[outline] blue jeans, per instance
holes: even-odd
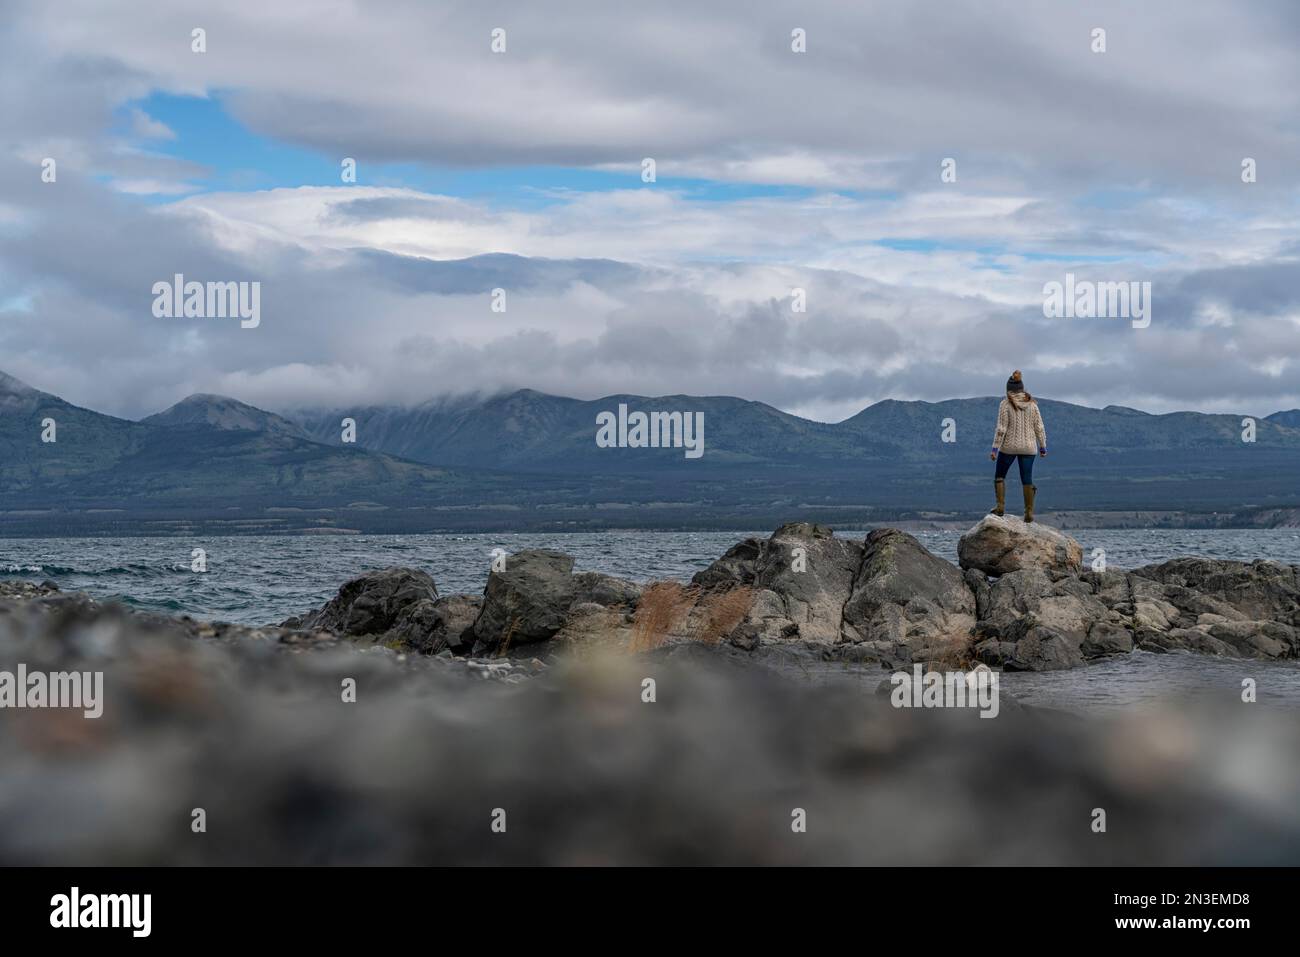
[[[1032,475],[1034,463],[1036,456],[1031,454],[1009,454],[999,451],[996,462],[995,477],[999,479],[1004,479],[1008,472],[1013,461],[1018,461],[1019,472],[1022,485],[1033,485]]]

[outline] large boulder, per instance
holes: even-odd
[[[775,640],[799,639],[828,644],[840,640],[842,617],[862,555],[862,546],[852,540],[836,537],[829,526],[810,523],[789,523],[778,528],[767,540],[747,539],[733,547],[706,569],[693,576],[692,584],[709,592],[744,586],[754,588],[753,601],[745,618],[736,628],[737,641],[749,647],[764,639]]]
[[[334,598],[321,608],[286,622],[285,626],[308,630],[319,629],[347,636],[377,635],[388,631],[421,602],[432,604],[439,598],[435,582],[427,573],[406,567],[393,567],[360,575],[345,583]]]
[[[1011,670],[1040,671],[1065,669],[1083,664],[1086,659],[1132,650],[1133,642],[1128,621],[1099,597],[1097,581],[1081,577],[1053,575],[1033,567],[1012,572],[976,589],[979,620],[976,626],[976,656],[985,663]],[[978,572],[968,571],[967,580],[978,578]]]
[[[572,556],[553,550],[534,549],[513,553],[506,558],[504,570],[490,572],[484,595],[484,603],[473,627],[478,642],[495,644],[506,639],[513,644],[530,643],[549,639],[563,627],[566,615],[575,600],[576,586],[572,572],[574,561]]]
[[[961,660],[966,655],[975,621],[976,603],[974,593],[955,566],[929,552],[917,539],[897,529],[875,529],[865,540],[862,561],[855,575],[850,596],[843,608],[841,635],[844,641],[866,644],[881,660],[893,666],[918,661],[942,659]]]
[[[573,574],[574,558],[562,552],[544,549],[531,549],[508,555],[503,569],[490,571],[481,609],[473,625],[474,652],[478,654],[518,645],[545,641],[555,636],[564,627],[570,611],[576,605],[594,604],[604,606],[634,605],[640,593],[638,585],[598,573]]]
[[[1025,569],[1038,569],[1077,574],[1082,569],[1082,547],[1077,541],[1059,530],[1039,522],[1026,523],[1018,517],[988,515],[959,538],[958,550],[959,565],[964,569],[976,569],[988,575],[999,576]]]
[[[461,636],[467,626],[462,606],[467,596],[440,597],[434,580],[425,572],[405,567],[393,567],[363,574],[345,583],[334,598],[321,608],[284,622],[282,627],[305,631],[324,631],[353,639],[366,638],[400,650],[429,654],[461,643]]]
[[[792,523],[780,527],[770,538],[755,577],[755,587],[777,597],[776,605],[782,617],[798,626],[799,636],[805,640],[831,643],[839,640],[844,606],[849,597],[862,556],[862,546],[850,540],[836,537],[828,526],[806,523]]]

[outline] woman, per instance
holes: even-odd
[[[1024,499],[1024,522],[1032,522],[1036,489],[1032,477],[1035,453],[1045,457],[1047,453],[1045,428],[1037,405],[1032,396],[1024,389],[1021,372],[1016,369],[1006,383],[1006,398],[1000,403],[995,435],[990,460],[996,460],[995,477],[996,506],[991,510],[991,514],[1002,516],[1005,510],[1005,477],[1013,461],[1018,463]]]

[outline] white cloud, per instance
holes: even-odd
[[[577,0],[524,4],[491,0],[367,4],[245,0],[214,6],[192,0],[134,4],[130,16],[94,0],[71,0],[61,5],[19,4],[21,41],[65,62],[107,62],[116,68],[119,88],[139,85],[187,93],[230,92],[239,117],[264,133],[340,156],[363,152],[374,160],[492,163],[626,164],[650,155],[666,165],[718,175],[861,189],[892,181],[936,182],[939,157],[970,160],[969,178],[1014,174],[1028,182],[1067,188],[1100,177],[1232,189],[1240,156],[1255,155],[1274,176],[1300,158],[1293,122],[1300,103],[1300,64],[1292,50],[1298,14],[1287,0],[1253,3],[1247,13],[1231,3],[1098,1],[1083,7],[995,0],[945,3],[941,15],[914,4],[812,0],[795,8],[775,0],[702,5],[690,0],[666,0],[629,10]],[[1090,53],[1089,32],[1099,22],[1108,28],[1109,52]],[[795,21],[808,31],[808,53],[791,53],[788,34]],[[508,53],[491,54],[488,32],[497,25],[508,29]],[[190,30],[200,22],[208,32],[208,53],[190,52]]]
[[[155,119],[138,107],[133,107],[130,112],[132,133],[138,137],[146,139],[174,140],[176,136],[175,132],[164,123]]]
[[[122,193],[132,195],[177,196],[195,192],[199,187],[193,185],[166,180],[146,179],[114,179],[110,182],[115,190]]]
[[[0,156],[0,364],[36,385],[108,411],[140,416],[193,391],[227,392],[274,407],[331,402],[415,401],[440,392],[526,386],[568,394],[727,392],[834,419],[884,396],[931,398],[996,392],[1011,365],[1033,374],[1035,392],[1090,402],[1268,412],[1300,403],[1296,364],[1298,220],[1295,182],[1300,66],[1289,46],[1300,18],[1293,4],[1229,5],[950,3],[940,17],[915,4],[830,2],[707,6],[673,0],[633,9],[584,3],[156,3],[121,10],[85,0],[58,6],[18,2],[0,46],[0,108],[11,141]],[[361,185],[188,195],[203,163],[154,154],[113,136],[122,108],[156,90],[222,97],[237,117],[267,137],[363,161]],[[365,184],[365,171],[388,159],[492,167],[561,164],[627,172],[630,188],[592,192],[507,190],[475,200]],[[1157,309],[1151,330],[1042,319],[1041,284],[1064,274],[1153,281]],[[149,288],[172,275],[264,282],[262,327],[152,318]],[[808,188],[812,193],[720,200],[673,185],[675,176]],[[129,113],[134,137],[157,142],[174,132],[139,109]],[[1108,25],[1110,52],[1090,55],[1085,40],[1096,21]],[[39,183],[36,164],[50,154],[61,161],[58,187]],[[1246,187],[1237,176],[1241,155],[1259,159],[1261,182]],[[789,52],[792,17],[808,30],[809,53]],[[487,31],[504,23],[510,52],[493,57]],[[657,158],[661,182],[640,186],[639,160]],[[958,158],[958,183],[939,183],[939,160]],[[809,312],[789,312],[791,287],[808,289]],[[491,313],[487,292],[507,287],[509,311]],[[193,26],[208,29],[208,53],[189,52]]]

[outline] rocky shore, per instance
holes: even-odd
[[[1187,557],[1131,570],[1085,570],[1081,545],[1054,527],[989,515],[961,537],[958,566],[931,554],[912,536],[895,529],[876,529],[861,541],[835,536],[827,526],[790,523],[764,539],[748,539],[735,545],[688,584],[660,583],[645,586],[593,572],[577,572],[572,558],[557,551],[527,550],[506,557],[504,569],[491,571],[483,595],[440,595],[434,580],[419,570],[393,567],[349,581],[326,606],[281,624],[287,631],[341,636],[416,654],[477,658],[536,657],[595,646],[639,650],[693,641],[726,645],[758,660],[813,656],[828,660],[874,662],[891,669],[915,663],[1035,671],[1065,669],[1136,650],[1175,651],[1258,659],[1295,658],[1300,650],[1300,568],[1269,561],[1242,562]]]
[[[559,551],[509,555],[479,596],[442,595],[427,573],[397,567],[350,580],[327,605],[278,625],[257,628],[143,613],[38,583],[0,582],[0,670],[103,673],[103,717],[58,708],[0,711],[0,864],[847,863],[1093,864],[1295,863],[1300,857],[1300,768],[1284,757],[1300,751],[1295,716],[1261,705],[1170,702],[1139,712],[1084,718],[1004,702],[995,722],[967,710],[898,710],[869,683],[798,681],[800,665],[831,662],[874,674],[918,661],[944,667],[1065,668],[1139,648],[1262,659],[1296,657],[1297,580],[1294,566],[1183,559],[1131,571],[1082,572],[1080,552],[1057,532],[990,518],[968,533],[960,568],[931,555],[906,533],[882,528],[855,542],[815,525],[786,525],[767,538],[742,541],[689,582],[633,583],[578,569]],[[1097,807],[1111,815],[1109,836],[1089,827]],[[505,833],[490,827],[498,809],[509,818]],[[807,831],[791,830],[794,812],[806,814]]]

